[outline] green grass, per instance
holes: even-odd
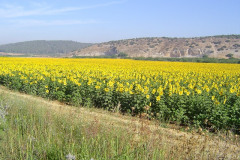
[[[98,112],[93,109],[81,109],[76,107],[64,106],[59,105],[57,110],[51,102],[42,99],[24,95],[6,90],[0,89],[0,113],[8,113],[0,117],[0,159],[8,160],[19,159],[27,159],[31,160],[40,159],[52,160],[65,159],[72,156],[72,159],[91,160],[89,159],[100,160],[130,160],[135,159],[139,160],[184,159],[217,159],[221,157],[236,159],[240,158],[238,153],[239,139],[229,140],[235,137],[226,137],[222,142],[223,136],[219,138],[215,137],[211,139],[210,135],[204,136],[193,134],[185,134],[169,129],[151,130],[148,121],[143,120],[139,120],[141,126],[137,127],[135,121],[130,122],[126,124],[118,122],[114,119],[118,118],[104,112]],[[129,121],[129,119],[121,119]]]
[[[161,155],[164,154],[162,150],[158,148],[152,149],[150,153],[147,147],[149,146],[148,142],[141,142],[136,143],[132,140],[134,135],[118,128],[107,127],[97,122],[86,122],[72,118],[68,115],[52,113],[46,108],[41,106],[41,103],[30,103],[24,100],[18,99],[9,102],[9,97],[0,94],[1,106],[8,106],[7,113],[8,111],[7,120],[4,125],[1,125],[0,154],[1,159],[65,159],[68,154],[74,155],[78,159],[83,159],[90,160],[91,158],[96,159],[162,159]]]

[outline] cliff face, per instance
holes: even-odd
[[[234,55],[235,58],[240,58],[240,35],[230,35],[228,36],[216,36],[210,37],[188,38],[142,38],[113,41],[92,45],[92,46],[76,51],[70,53],[70,56],[76,55],[77,56],[91,56],[112,55],[117,54],[123,52],[127,54],[131,57],[200,57],[204,55],[208,55],[209,57],[222,58],[226,58],[225,55],[230,53]]]

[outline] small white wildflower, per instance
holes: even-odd
[[[66,159],[69,160],[75,160],[77,158],[75,156],[69,153],[70,154],[66,155]]]
[[[6,116],[8,113],[7,112],[8,106],[4,106],[0,105],[0,124],[1,122],[5,123],[6,121]]]

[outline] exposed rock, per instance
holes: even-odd
[[[127,53],[129,57],[202,57],[203,55],[207,55],[210,57],[222,58],[226,58],[225,55],[232,53],[235,58],[240,58],[240,35],[228,35],[226,36],[200,37],[194,38],[168,38],[164,37],[158,38],[142,38],[113,41],[97,44],[71,53],[70,56],[74,54],[78,56],[90,56],[111,55],[115,55],[121,52]]]

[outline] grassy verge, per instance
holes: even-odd
[[[18,93],[0,89],[0,110],[1,114],[0,135],[0,159],[84,159],[88,160],[93,159],[183,159],[209,159],[224,158],[239,159],[239,139],[231,134],[224,138],[220,137],[212,137],[208,135],[203,136],[198,134],[186,133],[169,129],[160,128],[153,125],[148,121],[130,117],[123,117],[105,112],[100,110],[79,108],[61,105],[38,98],[32,96],[24,95]]]
[[[149,154],[147,148],[149,144],[142,142],[138,144],[134,144],[134,142],[130,142],[132,135],[122,131],[103,126],[96,121],[91,123],[83,122],[74,118],[70,118],[68,115],[51,113],[45,108],[40,108],[40,104],[33,104],[20,100],[15,100],[12,104],[4,103],[1,104],[9,106],[7,120],[4,129],[5,134],[2,134],[1,147],[1,157],[4,159],[66,159],[72,157],[79,159],[135,159],[144,159],[148,157],[152,159],[159,159],[162,151],[157,148],[152,150],[153,153]],[[0,99],[3,99],[2,95]]]

